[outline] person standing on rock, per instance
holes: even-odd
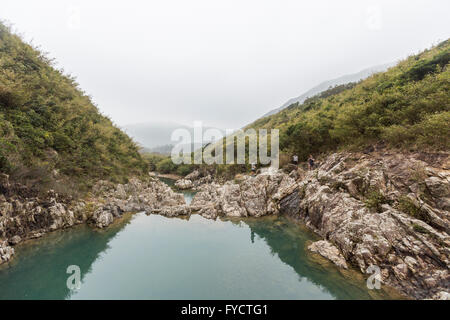
[[[298,157],[299,156],[295,155],[293,157],[293,164],[297,166],[298,166]]]
[[[312,155],[310,155],[308,159],[309,170],[313,170],[314,168],[314,161],[315,161]]]
[[[255,174],[256,172],[256,166],[253,162],[251,165],[251,170],[252,174]]]

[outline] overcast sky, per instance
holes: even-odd
[[[0,19],[7,21],[28,40],[39,46],[57,61],[57,65],[76,77],[82,89],[92,96],[102,112],[112,118],[118,125],[167,120],[190,124],[199,119],[208,125],[237,129],[323,81],[359,71],[365,68],[398,60],[446,39],[450,34],[450,0],[345,1],[255,0],[188,0],[128,1],[1,0]]]

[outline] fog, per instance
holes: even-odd
[[[38,46],[56,61],[56,66],[75,76],[82,89],[91,95],[100,110],[120,126],[141,122],[168,121],[191,125],[195,119],[208,125],[229,128],[241,127],[321,82],[373,66],[398,60],[446,39],[450,28],[450,2],[446,0],[422,1],[305,1],[229,0],[99,1],[1,0],[0,19],[12,24],[14,29],[22,34],[24,39]]]

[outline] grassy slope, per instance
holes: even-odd
[[[51,61],[40,52],[22,41],[18,36],[11,33],[9,29],[0,23],[0,172],[10,173],[13,179],[25,181],[34,181],[35,186],[53,182],[51,173],[56,169],[60,173],[58,179],[72,182],[76,185],[88,186],[96,179],[109,179],[113,181],[124,181],[128,176],[145,172],[147,166],[139,154],[137,145],[124,133],[113,124],[110,119],[100,114],[87,95],[79,89],[74,79],[53,68]]]
[[[316,97],[309,99],[300,105],[294,104],[274,115],[260,119],[251,124],[246,128],[280,128],[280,145],[283,151],[297,154],[304,160],[311,153],[327,152],[339,148],[355,147],[359,148],[374,143],[384,143],[390,146],[410,149],[425,148],[435,150],[450,150],[450,71],[448,66],[450,58],[450,39],[417,55],[412,56],[385,72],[376,74],[359,83],[333,88]]]

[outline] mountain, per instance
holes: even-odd
[[[357,73],[347,75],[334,79],[323,82],[297,97],[290,99],[280,107],[269,112],[263,115],[262,117],[266,117],[277,113],[287,107],[295,103],[299,103],[302,104],[307,98],[312,97],[332,87],[353,82],[357,82],[368,77],[374,73],[385,71],[390,67],[394,65],[394,63],[389,63],[365,69]]]
[[[177,129],[186,129],[190,130],[190,127],[174,122],[158,122],[151,122],[132,124],[123,126],[124,131],[128,133],[136,141],[144,148],[152,148],[166,145],[171,144],[171,133]]]
[[[301,159],[305,159],[311,154],[327,153],[333,150],[345,148],[363,148],[376,144],[386,145],[395,148],[401,148],[409,150],[450,150],[450,72],[449,68],[450,54],[450,39],[439,44],[416,55],[411,56],[384,72],[376,73],[359,82],[334,87],[306,100],[302,103],[295,103],[275,114],[257,120],[245,128],[264,129],[278,128],[280,132],[280,147],[285,154],[297,154]]]
[[[132,175],[139,175],[146,172],[147,164],[140,156],[138,147],[131,138],[113,124],[110,119],[102,115],[86,93],[81,90],[73,78],[54,68],[51,61],[43,53],[22,41],[20,37],[12,33],[9,28],[0,23],[0,172],[9,174],[12,181],[25,182],[41,188],[57,182],[61,186],[65,185],[67,189],[71,189],[70,184],[90,186],[94,180],[105,179],[113,181],[123,181]]]
[[[188,130],[193,140],[194,137],[194,129],[193,127],[180,124],[173,122],[145,122],[147,123],[132,124],[124,126],[123,129],[143,147],[143,152],[154,152],[167,154],[170,153],[171,146],[175,145],[178,142],[171,141],[171,134],[177,129],[184,129]],[[210,142],[208,141],[195,141],[193,145],[194,148],[198,148],[203,144]],[[203,134],[207,130],[213,127],[204,126],[202,129]],[[220,129],[219,130],[224,134],[224,130]]]

